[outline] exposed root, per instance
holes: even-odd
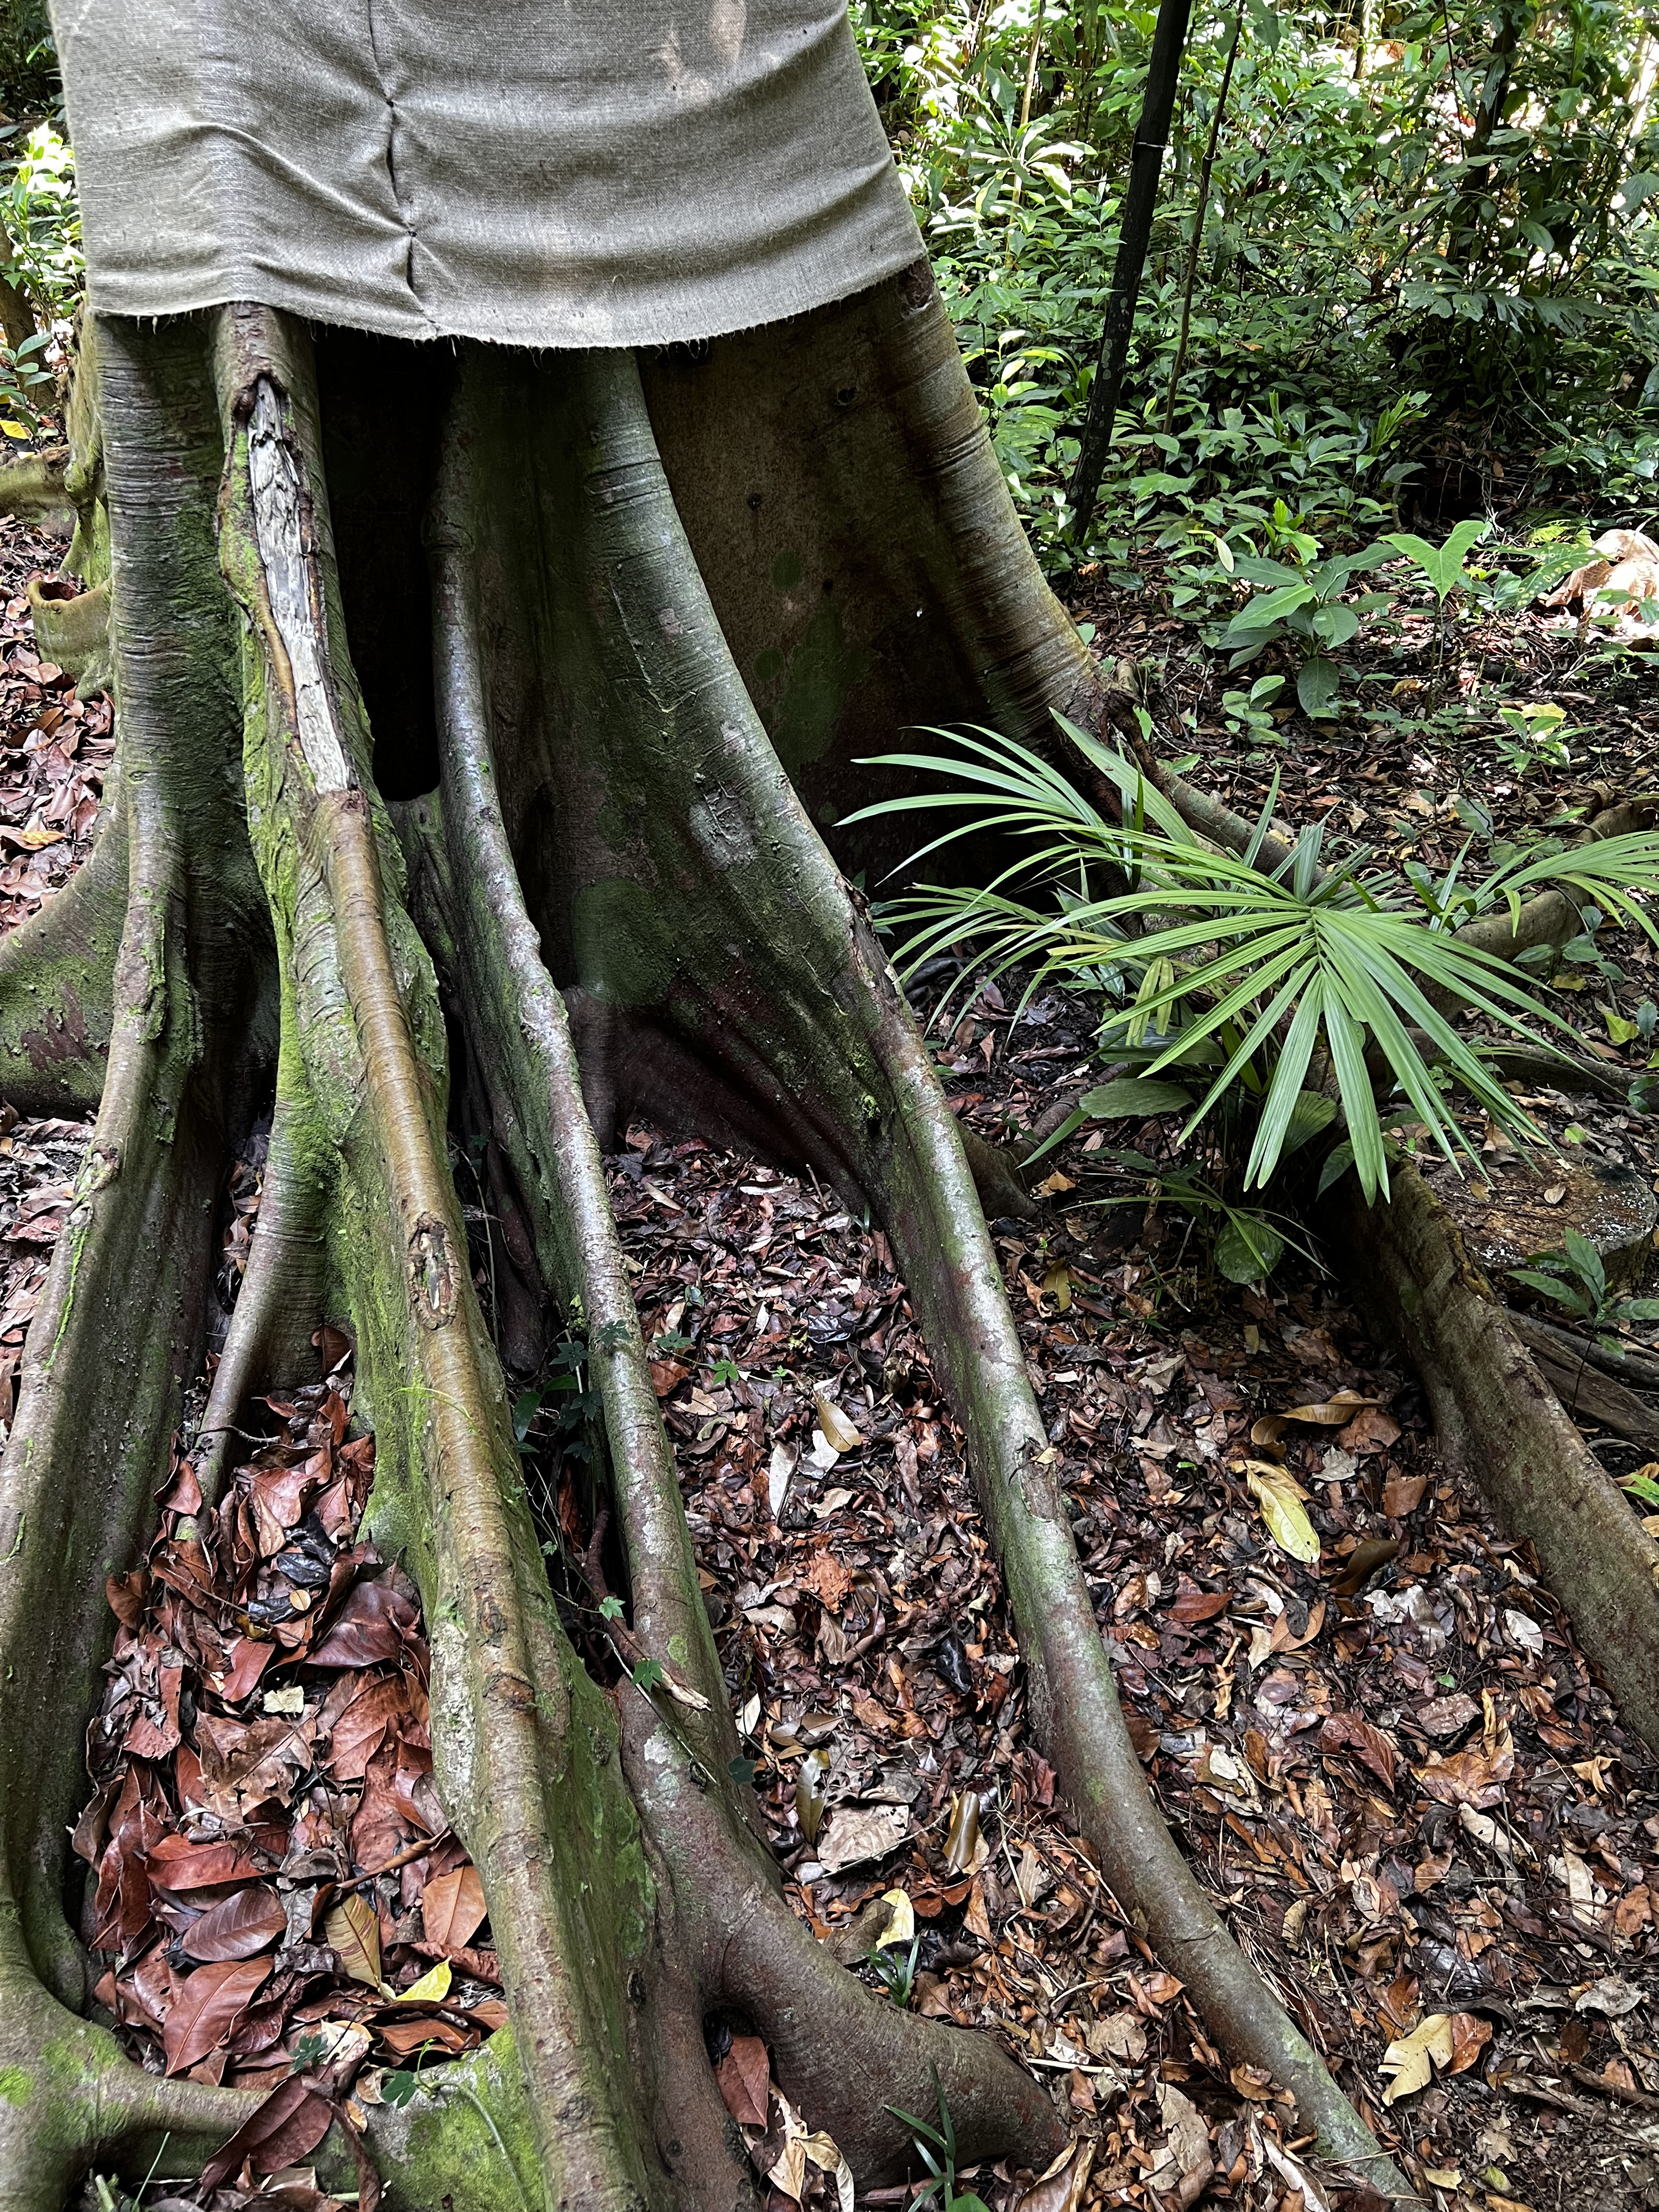
[[[539,906],[520,937],[568,948],[583,989],[613,1006],[609,1080],[626,1108],[720,1133],[746,1126],[769,1150],[807,1158],[883,1218],[969,1443],[987,1520],[1006,1577],[1031,1678],[1032,1716],[1110,1881],[1232,2051],[1285,2081],[1330,2154],[1363,2160],[1385,2186],[1399,2182],[1345,2099],[1228,1936],[1157,1815],[1123,1723],[957,1133],[893,979],[776,766],[728,656],[653,454],[629,363],[599,357],[524,392],[525,367],[476,355],[467,365],[456,451],[468,467],[465,504],[445,508],[441,540],[468,548],[471,572],[503,580],[499,596],[477,615],[441,596],[492,648],[482,677],[438,651],[451,743],[468,742],[475,781],[446,783],[452,886],[503,877],[507,860],[471,849],[479,816],[500,805],[508,834],[537,818],[539,776],[563,794],[556,878],[539,854]],[[568,668],[609,667],[605,714],[586,721],[579,692],[550,714],[529,688],[536,639],[558,635]],[[561,497],[556,542],[538,568],[505,556],[532,525],[525,502]],[[469,734],[487,702],[495,726],[512,728],[516,747],[496,798],[488,754]],[[527,1097],[497,1128],[505,1150],[537,1121]],[[539,426],[535,465],[526,469],[520,425]],[[545,599],[517,597],[526,575],[545,577]],[[548,980],[538,1018],[562,1026]]]
[[[277,1099],[263,1178],[257,1229],[224,1346],[198,1431],[201,1445],[196,1472],[205,1504],[218,1498],[240,1409],[258,1390],[296,1380],[302,1371],[325,1293],[326,1249],[320,1208],[326,1183],[304,1151],[304,1117],[287,1103],[303,1084],[300,1069],[279,1066]]]
[[[35,519],[57,515],[67,516],[71,511],[70,496],[65,487],[65,476],[71,458],[67,445],[48,447],[0,465],[0,513]]]
[[[23,1115],[78,1117],[95,1111],[106,1084],[113,1015],[113,975],[130,893],[127,809],[118,787],[106,796],[105,816],[93,854],[70,881],[20,927],[0,940],[0,1097]]]
[[[1404,1345],[1424,1381],[1442,1439],[1467,1466],[1509,1531],[1532,1542],[1545,1579],[1568,1613],[1585,1650],[1603,1671],[1626,1721],[1649,1745],[1659,1748],[1659,1549],[1584,1443],[1481,1275],[1467,1256],[1458,1231],[1415,1169],[1404,1164],[1393,1173],[1391,1204],[1369,1208],[1344,1183],[1335,1248],[1352,1255],[1353,1290],[1391,1335]]]
[[[720,2005],[738,2005],[769,2039],[784,2089],[808,2106],[860,2175],[892,2171],[907,2138],[884,2107],[931,2094],[930,2069],[937,2066],[964,2144],[1057,2147],[1053,2111],[1040,2090],[984,2041],[899,2014],[839,1967],[787,1908],[749,1796],[708,1786],[726,1775],[738,1747],[609,1203],[599,1148],[585,1109],[562,1000],[543,966],[505,836],[481,704],[475,607],[453,529],[439,542],[436,636],[441,731],[461,994],[477,1063],[496,1075],[490,1103],[538,1231],[544,1268],[568,1302],[579,1295],[587,1320],[590,1365],[600,1393],[633,1598],[633,1637],[648,1655],[669,1654],[690,1698],[666,1714],[624,1690],[620,1711],[626,1770],[660,1881],[659,1938],[668,1955],[653,2017],[653,2059],[676,2093],[657,2130],[667,2160],[672,2139],[698,2193],[726,2123],[702,2053],[702,2017]],[[821,2062],[830,2047],[852,2061],[829,2075]],[[702,2132],[702,2147],[685,2156],[688,2124]]]

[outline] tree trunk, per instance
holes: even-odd
[[[1191,9],[1191,0],[1160,0],[1140,115],[1134,137],[1129,179],[1121,208],[1120,243],[1079,453],[1067,495],[1072,512],[1067,532],[1079,545],[1085,543],[1107,459],[1151,234],[1164,153],[1167,144]]]
[[[1030,730],[1100,699],[1085,652],[1038,576],[1001,488],[938,299],[922,269],[818,315],[714,343],[700,359],[392,347],[241,307],[157,325],[97,325],[120,771],[94,860],[0,956],[0,1074],[33,1108],[101,1099],[89,1161],[33,1327],[0,1498],[0,2208],[50,2212],[91,2159],[138,2158],[159,2129],[198,2149],[240,2123],[247,2098],[140,2073],[86,2016],[88,1972],[65,1918],[65,1830],[80,1792],[80,1733],[109,1644],[102,1576],[133,1562],[201,1345],[216,1190],[239,1135],[274,1105],[265,1199],[196,1455],[206,1494],[221,1476],[220,1431],[249,1393],[302,1378],[319,1319],[348,1329],[377,1455],[370,1523],[418,1581],[432,1643],[432,1749],[445,1811],[482,1875],[511,2026],[372,2128],[391,2205],[732,2206],[750,2185],[702,2042],[710,2011],[740,2009],[768,2040],[780,2084],[867,2186],[904,2171],[908,2133],[888,2109],[931,2110],[937,2068],[964,2157],[1011,2151],[1036,2161],[1063,2136],[1048,2094],[982,2039],[902,2013],[844,1972],[789,1910],[734,1763],[738,1745],[602,1175],[601,1150],[633,1113],[811,1164],[883,1222],[969,1444],[983,1512],[1011,1593],[1039,1737],[1121,1904],[1200,2002],[1225,2049],[1291,2087],[1321,2146],[1390,2190],[1404,2185],[1217,1918],[1158,1819],[1127,1735],[959,1137],[893,975],[819,836],[856,793],[852,762],[921,710]],[[562,1629],[529,1516],[501,1371],[474,1295],[446,1143],[451,1083],[465,1086],[495,1142],[550,1292],[585,1322],[634,1640],[673,1670],[654,1692],[592,1680]]]

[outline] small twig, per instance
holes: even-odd
[[[447,1826],[432,1837],[418,1840],[380,1866],[346,1882],[328,1885],[334,1893],[342,1895],[363,1887],[384,1875],[398,1870],[427,1855],[452,1837],[453,1831]]]
[[[1573,2079],[1613,2100],[1646,2111],[1659,2112],[1659,2098],[1640,2090],[1595,2073],[1582,2065],[1569,2063],[1567,2070]]]

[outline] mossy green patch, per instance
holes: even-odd
[[[840,608],[831,601],[818,607],[790,656],[787,684],[771,739],[778,757],[792,779],[801,767],[820,757],[827,750],[850,691],[868,676],[873,665],[872,654],[848,641]]]
[[[25,2069],[15,2065],[0,2069],[0,2098],[15,2107],[21,2108],[28,2104],[33,2094],[33,2078]]]

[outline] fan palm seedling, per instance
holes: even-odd
[[[1543,844],[1476,882],[1463,877],[1468,847],[1440,881],[1401,879],[1374,866],[1370,850],[1328,859],[1322,823],[1305,829],[1278,866],[1262,865],[1275,789],[1243,854],[1218,850],[1200,839],[1124,755],[1062,719],[1061,727],[1083,759],[1121,794],[1123,819],[1108,818],[1056,766],[1016,741],[988,731],[937,732],[950,750],[887,756],[882,763],[932,773],[941,786],[866,811],[945,810],[955,820],[917,859],[974,831],[1013,836],[1028,848],[985,888],[918,887],[886,908],[887,921],[910,932],[904,957],[911,964],[971,947],[997,975],[1024,965],[1031,989],[1056,981],[1114,997],[1101,1026],[1102,1045],[1152,1075],[1177,1069],[1202,1092],[1181,1132],[1183,1143],[1218,1108],[1249,1109],[1245,1188],[1267,1184],[1286,1153],[1310,1091],[1335,1097],[1366,1200],[1389,1189],[1385,1129],[1391,1091],[1448,1159],[1473,1152],[1443,1087],[1448,1076],[1513,1138],[1537,1141],[1539,1132],[1451,1015],[1461,1011],[1543,1048],[1535,1023],[1566,1029],[1514,965],[1455,933],[1461,922],[1552,888],[1659,939],[1642,901],[1659,890],[1659,836],[1641,832],[1566,848]]]

